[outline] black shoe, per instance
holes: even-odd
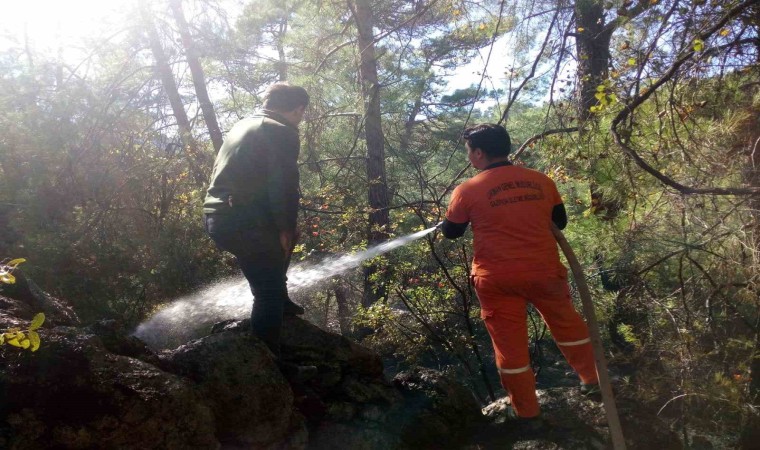
[[[288,299],[284,303],[284,308],[283,313],[284,315],[297,316],[303,315],[305,312],[304,308]]]
[[[299,365],[294,363],[278,361],[278,366],[283,375],[291,383],[302,383],[311,379],[312,379],[318,375],[318,371],[316,366],[308,365]]]

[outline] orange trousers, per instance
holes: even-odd
[[[533,417],[541,413],[535,390],[535,378],[530,364],[527,322],[527,302],[531,303],[538,310],[553,336],[559,348],[569,363],[578,374],[582,382],[588,384],[599,383],[587,326],[573,306],[566,273],[495,275],[473,276],[473,283],[481,304],[482,317],[491,338],[502,385],[508,392],[514,411],[521,417]]]

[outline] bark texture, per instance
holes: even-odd
[[[365,116],[365,137],[367,149],[367,159],[368,201],[370,209],[367,234],[369,247],[388,239],[389,214],[388,210],[389,200],[385,164],[384,136],[382,128],[377,61],[373,31],[374,19],[372,9],[369,0],[354,0],[349,3],[358,31],[358,39],[361,89],[364,100]],[[380,298],[385,297],[386,291],[382,282],[374,282],[380,267],[374,264],[365,268],[365,276],[363,306],[370,306]]]

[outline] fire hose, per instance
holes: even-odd
[[[593,303],[583,270],[574,252],[563,234],[556,225],[552,224],[552,231],[571,268],[582,303],[583,313],[587,320],[599,382],[600,389],[614,450],[625,450],[626,446],[611,385],[603,346]]]
[[[602,342],[598,323],[593,303],[583,270],[574,252],[563,234],[556,225],[552,224],[552,231],[571,268],[582,304],[583,313],[587,321],[599,383],[600,390],[608,424],[612,443],[614,450],[625,450],[626,446],[612,389],[608,371],[604,348]],[[443,220],[434,227],[439,228],[443,225]]]

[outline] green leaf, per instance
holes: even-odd
[[[26,262],[26,259],[24,258],[16,258],[18,259],[14,259],[7,263],[6,265],[13,269],[14,268],[15,268],[20,264]]]
[[[7,284],[14,284],[15,282],[15,277],[11,274],[8,272],[0,270],[0,282]]]
[[[5,342],[5,338],[4,334],[0,334],[0,345],[4,344]]]
[[[636,64],[636,59],[634,58],[629,58],[627,62],[629,66],[635,66]]]
[[[33,352],[39,349],[40,345],[40,337],[37,333],[33,331],[29,331],[28,334],[29,342],[31,342],[31,351]]]
[[[29,330],[30,331],[32,331],[37,329],[41,327],[45,320],[45,316],[44,313],[39,313],[34,316],[34,317],[30,325]]]
[[[604,92],[606,87],[605,86],[604,84],[603,84],[596,87],[596,92],[601,93],[599,92]]]
[[[602,92],[598,92],[595,94],[595,98],[600,101],[605,98],[605,94]]]
[[[693,43],[693,47],[694,51],[701,52],[704,48],[704,42],[700,39],[695,39]]]

